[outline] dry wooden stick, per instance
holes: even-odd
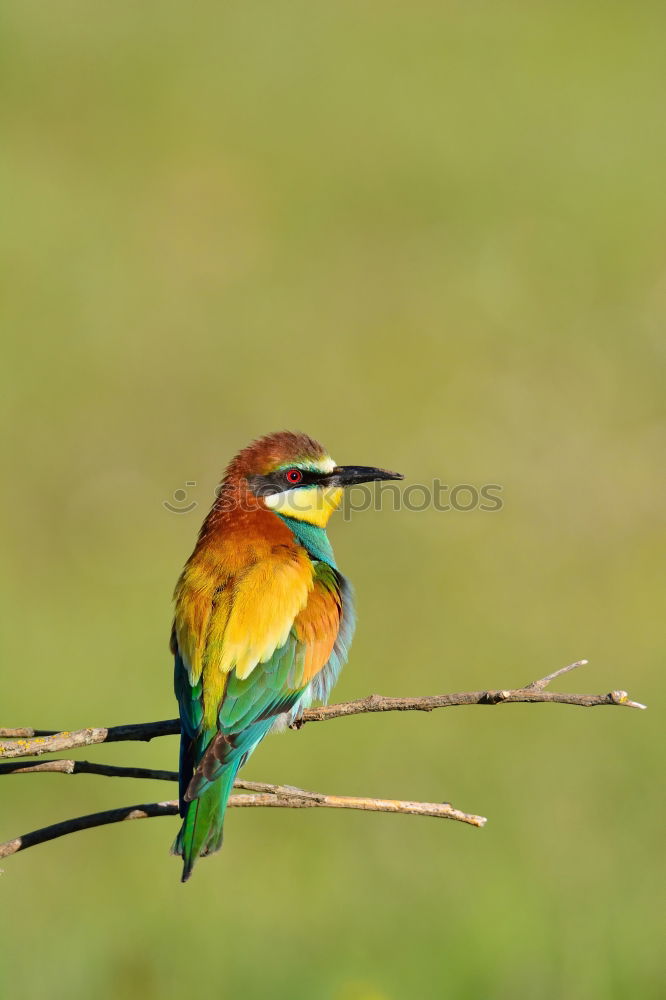
[[[42,761],[25,763],[21,762],[7,763],[0,764],[0,775],[7,774],[50,773],[74,774],[87,773],[102,776],[134,778],[174,781],[178,781],[178,772],[169,770],[99,764],[94,762],[69,759],[51,759]]]
[[[647,706],[630,700],[625,691],[612,691],[606,695],[584,694],[562,694],[545,690],[552,680],[585,664],[588,660],[579,660],[521,688],[478,691],[410,698],[400,698],[372,695],[359,700],[307,710],[296,725],[352,715],[389,711],[425,711],[462,705],[493,705],[516,702],[550,702],[588,707],[611,705],[642,709]],[[448,804],[323,795],[284,785],[275,785],[238,779],[233,786],[248,793],[233,795],[228,802],[231,807],[337,808],[431,816],[450,819],[480,827],[487,821],[484,817],[464,813]],[[144,741],[181,732],[179,720],[165,720],[160,722],[85,729],[74,732],[23,729],[0,729],[0,734],[6,742],[0,743],[0,758],[19,758],[41,755],[100,743],[122,741]],[[0,845],[0,857],[5,857],[29,847],[79,830],[126,820],[177,814],[178,802],[168,801],[120,808],[76,818],[35,831]],[[71,774],[86,773],[107,776],[176,780],[177,772],[145,768],[123,767],[69,759],[25,763],[0,764],[0,774],[45,772]]]
[[[113,727],[86,728],[78,731],[52,731],[50,735],[42,735],[45,731],[26,728],[1,730],[7,742],[0,742],[0,758],[15,758],[29,756],[34,756],[108,742],[133,741],[147,742],[155,738],[180,733],[180,721],[176,719],[149,723],[121,725]]]
[[[7,857],[33,846],[85,829],[127,820],[178,814],[178,804],[175,800],[113,809],[71,819],[36,830],[0,844],[0,858]]]
[[[465,813],[448,804],[327,795],[312,792],[286,785],[275,785],[239,780],[234,787],[250,789],[252,793],[231,795],[228,805],[232,807],[331,808],[427,816],[454,820],[478,827],[485,826],[486,817]],[[33,846],[82,830],[128,820],[178,814],[178,801],[172,800],[123,807],[79,817],[45,827],[0,844],[0,858],[6,857]]]
[[[583,694],[552,692],[545,690],[552,680],[588,663],[587,659],[580,659],[518,689],[485,690],[411,698],[388,697],[377,695],[370,695],[363,699],[335,705],[318,707],[305,712],[300,724],[358,714],[391,711],[430,711],[440,708],[470,705],[493,705],[513,703],[555,703],[586,707],[593,707],[613,705],[645,710],[646,705],[630,700],[625,690],[615,690],[605,694]]]
[[[557,703],[583,707],[612,706],[645,709],[643,704],[630,700],[626,691],[615,690],[605,694],[585,694],[553,692],[545,690],[552,680],[589,662],[583,659],[575,662],[521,688],[476,691],[417,697],[388,697],[374,694],[360,700],[307,709],[295,725],[296,729],[307,723],[361,714],[394,711],[414,711],[429,712],[439,708],[469,705],[493,705],[513,703]],[[124,741],[149,741],[157,737],[180,733],[179,719],[149,723],[123,725],[112,727],[88,728],[72,732],[64,731],[46,735],[50,731],[40,731],[27,728],[0,730],[6,741],[0,743],[0,758],[17,758],[64,751],[101,743]]]

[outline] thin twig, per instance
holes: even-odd
[[[555,679],[576,669],[589,663],[588,659],[581,659],[556,670],[542,678],[532,682],[525,687],[529,690],[535,690],[542,691]]]
[[[268,785],[263,783],[239,781],[234,787],[253,788],[252,794],[231,795],[228,803],[229,807],[328,808],[345,809],[424,816],[448,819],[479,827],[484,826],[487,821],[485,817],[465,813],[446,803],[435,803],[325,795],[283,785]],[[173,800],[117,808],[71,819],[31,832],[0,845],[0,858],[6,857],[28,848],[81,830],[128,820],[178,814],[178,802]]]
[[[424,816],[450,819],[477,827],[483,827],[487,821],[485,817],[465,813],[447,803],[439,803],[359,797],[324,795],[313,793],[304,793],[299,789],[292,789],[288,786],[278,786],[285,790],[277,794],[232,795],[229,803],[238,807],[251,806],[266,806],[294,808],[302,808],[317,807]]]
[[[177,771],[98,764],[92,762],[69,759],[54,759],[44,761],[25,763],[20,762],[0,764],[0,774],[60,773],[69,775],[83,773],[88,773],[103,776],[178,781],[179,776]],[[259,793],[290,794],[297,790],[302,795],[319,796],[319,793],[307,793],[300,789],[295,789],[291,786],[252,781],[238,777],[234,782],[234,788]]]
[[[583,694],[552,692],[544,690],[553,679],[586,664],[588,660],[579,660],[523,687],[516,689],[486,690],[417,697],[388,697],[374,694],[359,700],[308,709],[294,727],[299,728],[306,723],[362,714],[392,711],[415,711],[428,712],[441,708],[469,705],[492,705],[525,702],[557,703],[585,707],[607,706],[612,705],[645,710],[645,705],[630,700],[626,691],[615,690],[605,694]],[[113,727],[88,728],[72,732],[64,731],[49,735],[24,736],[25,733],[44,732],[26,729],[5,729],[1,732],[9,742],[0,742],[0,758],[17,758],[42,755],[101,743],[124,741],[149,741],[157,737],[179,734],[180,720],[174,719],[150,723],[122,725]]]
[[[78,817],[48,826],[23,835],[0,845],[0,858],[6,857],[28,848],[81,830],[122,821],[174,814],[178,813],[178,802],[168,801],[119,808]]]
[[[304,807],[308,805],[318,805],[330,808],[345,808],[369,811],[398,812],[411,814],[443,816],[479,826],[487,822],[484,818],[469,815],[455,809],[448,804],[439,804],[360,797],[330,796],[286,785],[252,781],[236,778],[233,788],[255,793],[255,796],[236,796],[230,801],[237,807],[250,805]],[[108,765],[98,765],[90,762],[60,759],[28,764],[13,763],[0,765],[0,774],[51,773],[75,774],[88,773],[99,775],[177,781],[179,772]],[[269,795],[272,800],[260,800],[262,795]]]
[[[0,776],[5,774],[50,773],[75,774],[86,773],[102,776],[135,778],[174,781],[178,780],[178,772],[169,770],[162,770],[147,768],[99,764],[94,762],[69,759],[52,759],[38,762],[24,763],[20,762],[0,764]]]
[[[613,705],[645,710],[645,705],[630,700],[626,691],[615,690],[605,694],[583,694],[552,692],[544,690],[553,679],[589,663],[584,659],[570,664],[519,689],[485,690],[411,698],[401,698],[370,695],[363,699],[335,705],[316,707],[305,712],[300,724],[358,714],[391,711],[421,711],[428,712],[441,708],[468,705],[493,705],[515,703],[555,703],[586,707],[592,707]]]

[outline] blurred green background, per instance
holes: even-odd
[[[409,482],[500,483],[502,512],[366,512],[331,524],[338,561],[357,586],[360,625],[339,698],[519,685],[584,655],[591,665],[559,683],[562,690],[628,689],[650,712],[526,705],[340,720],[265,742],[245,775],[339,793],[447,800],[491,818],[483,831],[432,820],[334,812],[240,811],[229,814],[223,854],[200,864],[186,888],[168,851],[178,823],[166,818],[86,832],[6,860],[0,883],[0,993],[15,997],[180,998],[186,995],[319,1000],[657,998],[662,992],[659,880],[663,875],[659,704],[663,694],[666,241],[663,4],[578,3],[155,3],[7,0],[2,9],[2,271],[5,348],[0,376],[4,431],[1,724],[70,728],[173,717],[168,643],[171,590],[226,461],[255,435],[287,427],[322,439],[338,461],[397,467]],[[174,795],[165,784],[39,774],[2,779],[0,840],[84,812]],[[178,750],[174,739],[87,750],[88,759],[173,768]],[[188,482],[194,513],[173,515],[162,505]]]

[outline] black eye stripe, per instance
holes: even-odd
[[[253,492],[259,496],[271,495],[291,489],[315,485],[326,477],[326,473],[303,469],[298,469],[302,476],[298,483],[289,482],[288,474],[292,469],[286,469],[264,476],[257,475],[248,477],[248,482]]]

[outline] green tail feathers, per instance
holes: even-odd
[[[183,856],[183,869],[181,882],[187,881],[198,858],[218,851],[222,847],[224,815],[238,768],[232,764],[196,799],[189,803],[186,815],[172,849],[172,853]]]

